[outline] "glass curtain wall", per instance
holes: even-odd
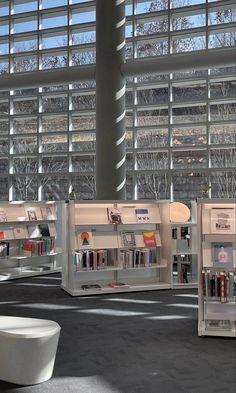
[[[189,200],[200,196],[208,188],[211,197],[234,197],[236,190],[235,70],[232,66],[159,75],[149,74],[127,78],[126,104],[127,198],[135,198]],[[95,80],[70,84],[0,92],[0,200],[28,200],[47,199],[50,192],[57,199],[65,199],[71,186],[75,188],[78,198],[93,199],[95,195],[95,160],[96,126],[95,121],[96,105]],[[15,0],[0,2],[0,73],[18,73],[74,66],[82,67],[96,62],[95,43],[96,39],[95,1],[75,0]],[[235,45],[235,28],[236,6],[234,1],[178,0],[158,0],[152,1],[126,0],[126,62],[141,58],[147,58],[207,50],[218,50]]]

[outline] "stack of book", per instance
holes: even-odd
[[[97,270],[106,269],[108,265],[108,251],[106,250],[100,250],[96,251],[92,250],[81,250],[75,252],[73,257],[74,259],[74,264],[76,267],[76,271],[83,270]]]
[[[134,268],[145,267],[149,267],[153,265],[154,254],[152,249],[132,249],[128,250],[121,250],[120,253],[120,265],[124,267],[125,268]]]

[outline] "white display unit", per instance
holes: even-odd
[[[236,214],[236,205],[235,200],[211,199],[213,200],[199,200],[198,207],[199,235],[200,262],[199,271],[199,309],[198,336],[215,336],[236,337]]]
[[[190,210],[191,214],[189,221],[185,222],[170,222],[172,243],[172,252],[171,271],[173,287],[175,289],[186,287],[191,288],[198,288],[198,262],[197,219],[197,203],[194,201],[192,201]]]
[[[61,204],[41,202],[0,202],[0,281],[7,279],[11,279],[46,274],[61,271],[61,257],[62,251],[59,247],[59,238],[57,229],[63,230],[62,221],[62,213]]]
[[[169,202],[135,201],[70,201],[68,205],[68,259],[62,270],[62,288],[73,296],[81,296],[93,294],[150,290],[171,288],[169,262],[170,258],[169,235]],[[144,234],[153,232],[155,240],[155,246],[147,247],[144,243]],[[113,216],[115,223],[109,223],[108,217],[114,209],[118,209],[121,214],[121,219],[114,214]],[[152,239],[148,238],[147,242],[151,245]],[[85,239],[89,234],[89,242]]]

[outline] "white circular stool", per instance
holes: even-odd
[[[61,327],[56,322],[49,320],[7,316],[0,316],[0,380],[22,385],[31,385],[43,382],[51,378],[53,370]]]

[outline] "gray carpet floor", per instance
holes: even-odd
[[[60,289],[60,275],[54,274],[45,276],[9,281],[0,283],[0,314],[5,315],[51,319],[57,321],[62,327],[53,376],[49,381],[33,386],[20,386],[0,381],[0,392],[31,393],[227,393],[236,392],[236,347],[234,338],[197,337],[197,290],[166,290],[123,294],[101,295],[89,297],[72,297]]]

